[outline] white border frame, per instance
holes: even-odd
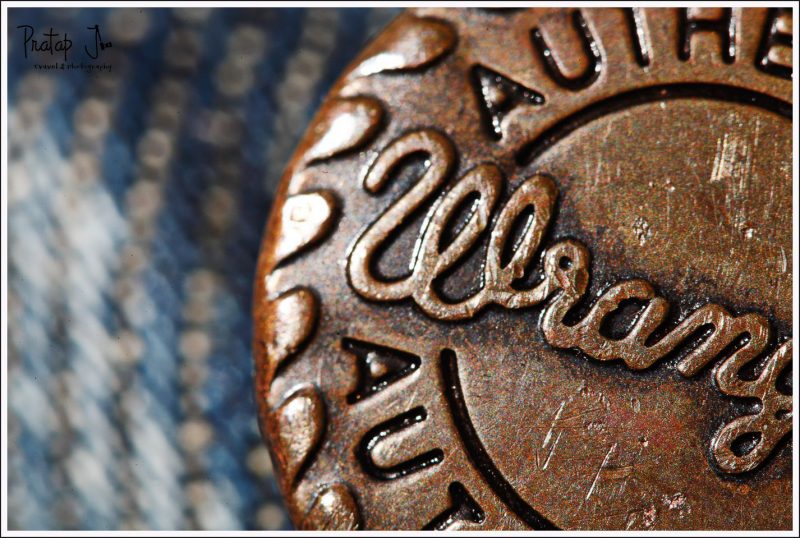
[[[0,171],[0,222],[2,253],[0,260],[2,269],[0,319],[2,331],[1,362],[2,387],[0,393],[2,412],[0,447],[2,462],[0,469],[0,530],[3,536],[18,537],[57,536],[176,536],[298,536],[298,531],[8,531],[8,470],[7,466],[8,410],[8,217],[7,213],[8,185],[8,64],[6,60],[8,52],[8,9],[27,7],[41,8],[56,7],[134,7],[138,8],[179,7],[362,7],[371,5],[375,7],[474,7],[479,6],[506,7],[562,5],[572,7],[629,7],[637,5],[647,7],[685,7],[689,5],[697,7],[765,7],[763,2],[680,2],[670,1],[646,2],[529,2],[497,1],[493,2],[439,1],[424,2],[420,1],[363,2],[351,1],[301,1],[295,2],[239,1],[188,1],[184,2],[146,1],[93,2],[85,1],[14,1],[2,2],[0,41],[2,48],[2,101],[1,105],[2,131],[0,138],[2,153],[2,167]],[[793,275],[793,335],[797,337],[800,321],[798,274],[798,246],[800,238],[800,183],[798,179],[798,82],[797,16],[798,8],[796,2],[770,2],[768,6],[792,8],[794,41],[792,58],[795,74],[793,81]],[[793,531],[647,531],[648,536],[795,536],[798,532],[798,415],[795,410],[792,437],[794,451],[793,480]],[[579,536],[621,536],[642,534],[641,531],[541,531],[532,532],[488,531],[477,533],[458,531],[462,536],[467,534],[522,536],[562,536],[567,534]],[[303,532],[302,534],[321,534],[333,536],[418,536],[422,531]],[[793,402],[798,402],[800,367],[798,357],[800,346],[793,346]]]

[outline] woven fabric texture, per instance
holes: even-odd
[[[9,117],[8,235],[9,263],[9,393],[9,526],[13,529],[283,529],[290,528],[257,427],[252,389],[251,289],[260,238],[280,174],[318,104],[346,64],[398,9],[10,9],[8,21]],[[72,36],[75,54],[86,32],[96,24],[110,46],[95,63],[110,65],[102,70],[36,68],[42,54],[27,54],[23,31],[30,25],[39,36],[49,29]]]

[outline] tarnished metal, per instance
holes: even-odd
[[[300,528],[637,529],[788,529],[792,521],[792,396],[791,10],[785,9],[593,9],[469,10],[419,9],[405,13],[368,46],[333,88],[288,167],[266,232],[255,287],[256,388],[262,430],[270,446],[292,519]]]

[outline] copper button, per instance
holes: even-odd
[[[614,9],[417,9],[404,13],[365,49],[336,83],[289,163],[265,234],[255,287],[255,378],[260,420],[294,524],[303,529],[790,529],[792,518],[792,17],[790,9]]]

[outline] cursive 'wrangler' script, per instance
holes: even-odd
[[[568,312],[585,296],[589,281],[589,252],[583,244],[573,239],[559,241],[545,249],[541,282],[527,289],[516,289],[512,284],[524,276],[527,265],[534,259],[553,212],[558,190],[551,178],[538,174],[527,179],[515,191],[501,209],[490,234],[480,290],[461,302],[443,301],[433,283],[468,252],[488,225],[502,190],[503,177],[497,166],[483,163],[466,173],[456,184],[434,202],[422,226],[412,258],[410,275],[395,280],[377,279],[372,270],[376,254],[391,235],[439,192],[455,167],[454,145],[444,135],[429,129],[404,134],[389,144],[368,169],[363,187],[372,194],[378,194],[386,184],[392,171],[409,155],[426,155],[424,171],[415,184],[393,204],[359,237],[348,258],[347,271],[351,285],[362,297],[376,301],[395,301],[410,298],[430,317],[445,320],[469,319],[490,303],[513,309],[531,307],[548,301],[542,317],[542,331],[547,342],[555,347],[577,349],[600,361],[622,360],[633,370],[647,369],[689,340],[700,339],[679,361],[676,367],[683,376],[692,377],[717,358],[721,359],[715,373],[717,385],[727,395],[761,400],[759,413],[740,416],[721,428],[711,441],[711,451],[720,471],[739,474],[756,468],[767,458],[781,439],[792,430],[792,397],[779,391],[776,382],[792,357],[792,340],[785,341],[770,353],[756,379],[742,379],[741,369],[760,357],[769,344],[770,326],[765,317],[752,312],[737,317],[715,303],[698,308],[660,339],[652,338],[656,330],[665,322],[669,307],[667,300],[656,295],[653,285],[642,279],[624,280],[610,287],[596,300],[583,319],[570,325],[564,320]],[[611,338],[600,333],[604,320],[626,301],[641,301],[646,305],[623,338]],[[444,249],[440,243],[445,229],[470,197],[480,196],[467,220]],[[520,236],[514,243],[510,260],[503,264],[502,255],[515,235],[515,224],[529,211],[533,210]],[[755,438],[756,442],[741,451],[741,440]]]

